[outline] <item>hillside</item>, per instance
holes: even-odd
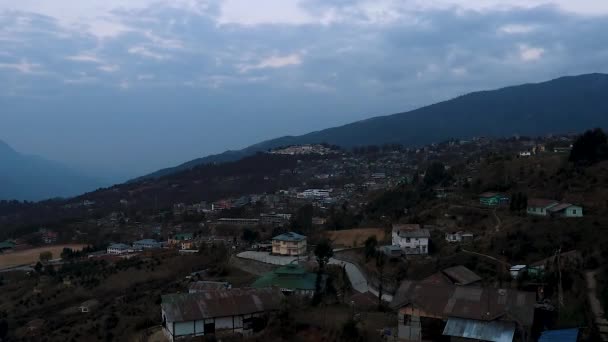
[[[55,197],[65,197],[74,196],[95,189],[102,184],[98,181],[88,177],[64,165],[35,156],[20,154],[4,142],[0,140],[0,194],[0,199],[33,200],[38,200]]]
[[[237,151],[230,151],[193,160],[172,168],[163,169],[141,178],[154,178],[191,168],[197,165],[235,160],[254,153],[286,145],[316,143],[324,142],[345,147],[391,143],[398,143],[407,146],[419,146],[452,138],[464,139],[476,136],[485,136],[494,137],[518,135],[540,135],[581,131],[590,127],[608,127],[608,74],[588,74],[586,75],[564,77],[541,83],[520,85],[489,91],[474,92],[460,97],[407,112],[373,118],[315,132],[299,136],[286,136],[262,142]]]

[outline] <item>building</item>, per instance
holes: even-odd
[[[107,249],[107,253],[113,255],[119,255],[128,253],[132,251],[131,247],[125,244],[121,243],[117,243],[115,244],[110,244]]]
[[[256,226],[258,225],[260,221],[259,219],[239,218],[221,218],[216,221],[216,224],[220,225],[241,226]]]
[[[7,240],[8,241],[0,242],[0,252],[6,251],[14,249],[15,245],[15,243]]]
[[[420,281],[423,283],[435,284],[436,285],[442,284],[447,285],[451,285],[468,286],[477,285],[481,282],[482,278],[478,275],[466,267],[461,265],[447,268],[428,277]]]
[[[307,272],[305,269],[298,265],[294,264],[289,264],[266,274],[256,280],[252,285],[253,288],[278,287],[284,295],[295,294],[310,297],[314,295],[317,276],[316,274]]]
[[[503,194],[499,193],[490,192],[486,192],[479,195],[479,201],[481,205],[490,207],[494,207],[502,205],[507,205],[509,202],[509,197]]]
[[[468,242],[473,241],[474,237],[474,235],[475,234],[467,232],[459,231],[458,232],[450,233],[446,233],[445,238],[446,241],[451,243],[455,243]]]
[[[392,245],[399,246],[406,255],[428,255],[428,250],[430,235],[430,231],[427,229],[421,229],[419,224],[409,224],[407,225],[393,225],[392,236]]]
[[[400,341],[441,340],[462,341],[512,341],[516,335],[524,340],[530,340],[530,331],[534,321],[534,313],[536,301],[536,294],[532,292],[524,292],[507,289],[499,289],[470,286],[461,286],[446,284],[436,284],[408,281],[403,281],[389,306],[398,312],[398,337]]]
[[[226,335],[239,334],[248,335],[263,329],[271,313],[279,310],[283,296],[277,288],[264,288],[262,289],[238,289],[210,291],[188,294],[169,294],[161,297],[161,311],[163,332],[170,341],[174,341],[178,339],[209,335]]]
[[[301,235],[294,232],[289,232],[276,236],[272,240],[272,254],[288,256],[292,256],[305,255],[307,250],[307,240],[306,236]]]
[[[579,206],[568,203],[561,203],[555,200],[545,199],[529,199],[527,207],[527,214],[531,215],[542,216],[563,217],[572,218],[579,217],[583,217],[583,208]]]
[[[162,244],[159,242],[153,239],[142,239],[144,240],[135,241],[133,244],[133,249],[138,250],[150,249],[154,249],[161,248]]]
[[[517,279],[523,275],[526,271],[527,270],[527,266],[525,265],[515,265],[511,267],[510,267],[509,271],[511,276],[513,279]]]
[[[556,217],[565,217],[569,218],[578,217],[583,217],[583,208],[579,206],[568,203],[561,203],[557,205],[548,209],[550,215]]]
[[[193,239],[193,234],[191,233],[178,233],[180,234],[175,234],[173,237],[168,239],[168,244],[172,247],[176,247],[182,249],[189,249],[193,246],[194,242]]]
[[[208,291],[227,290],[231,289],[232,285],[228,282],[208,281],[196,281],[196,282],[189,284],[189,293],[196,293]]]
[[[321,189],[308,189],[297,195],[298,198],[313,199],[317,199],[319,200],[326,199],[330,198],[330,194],[331,190]]]
[[[260,215],[260,222],[262,225],[277,226],[281,226],[289,223],[290,220],[292,215],[290,214],[279,214],[275,213],[267,214],[263,213],[261,214]]]

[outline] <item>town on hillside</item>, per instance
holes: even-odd
[[[237,161],[204,165],[158,178],[143,179],[91,192],[71,199],[55,199],[38,202],[0,201],[0,341],[498,341],[546,342],[608,341],[608,144],[605,133],[598,129],[575,134],[528,137],[455,139],[416,148],[390,144],[342,149],[324,144],[288,146],[249,156]]]

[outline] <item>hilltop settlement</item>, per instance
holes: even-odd
[[[203,165],[157,178],[147,178],[91,192],[78,197],[37,202],[0,201],[0,341],[512,341],[608,341],[608,141],[600,129],[569,135],[451,140],[411,149],[395,144],[358,147],[348,150],[326,144],[286,146],[231,162]]]

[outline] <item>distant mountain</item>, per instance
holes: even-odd
[[[6,143],[0,140],[0,199],[9,200],[39,200],[57,197],[69,197],[93,190],[100,186],[100,182],[84,175],[79,172],[57,162],[46,160],[40,157],[21,154],[14,150]]]
[[[155,178],[191,168],[202,164],[233,161],[260,151],[287,145],[317,143],[323,142],[344,147],[397,143],[412,147],[443,141],[450,138],[466,139],[477,136],[498,137],[502,136],[523,135],[535,136],[556,133],[578,132],[595,127],[608,127],[608,74],[587,74],[585,75],[564,77],[541,83],[519,85],[496,90],[475,92],[449,100],[407,112],[372,118],[299,136],[287,136],[267,141],[236,151],[230,151],[193,160],[175,167],[158,171],[141,178]]]

